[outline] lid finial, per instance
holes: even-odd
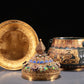
[[[44,53],[45,49],[45,47],[42,41],[42,39],[40,39],[39,43],[36,48],[37,53],[41,54]]]

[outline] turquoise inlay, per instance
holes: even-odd
[[[24,68],[27,69],[27,67]]]
[[[27,67],[28,70],[30,67]]]
[[[44,67],[44,70],[48,70],[48,68],[46,67]]]
[[[52,66],[47,65],[46,67],[51,68]]]
[[[55,67],[52,67],[52,69],[55,69]]]
[[[51,68],[53,66],[48,66],[48,68]]]

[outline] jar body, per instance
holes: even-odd
[[[61,65],[61,67],[66,68],[72,68],[83,67],[84,63],[84,38],[78,37],[56,37],[55,39],[54,37],[51,43],[51,46],[48,51],[49,56],[53,58],[54,61],[59,61]]]

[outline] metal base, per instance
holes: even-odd
[[[52,80],[50,81],[57,79],[59,77],[60,71],[59,71],[55,73],[51,72],[49,73],[45,73],[43,72],[39,73],[33,72],[35,73],[31,73],[27,72],[29,73],[23,71],[22,69],[22,78],[26,79],[30,81],[35,80],[33,81],[44,80]]]

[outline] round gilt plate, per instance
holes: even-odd
[[[35,49],[38,43],[38,38],[36,33],[31,26],[26,23],[22,21],[16,20],[10,20],[6,21],[0,24],[0,66],[6,69],[11,70],[18,70],[22,68],[22,64],[24,61],[28,61],[33,55],[34,57],[35,51]]]

